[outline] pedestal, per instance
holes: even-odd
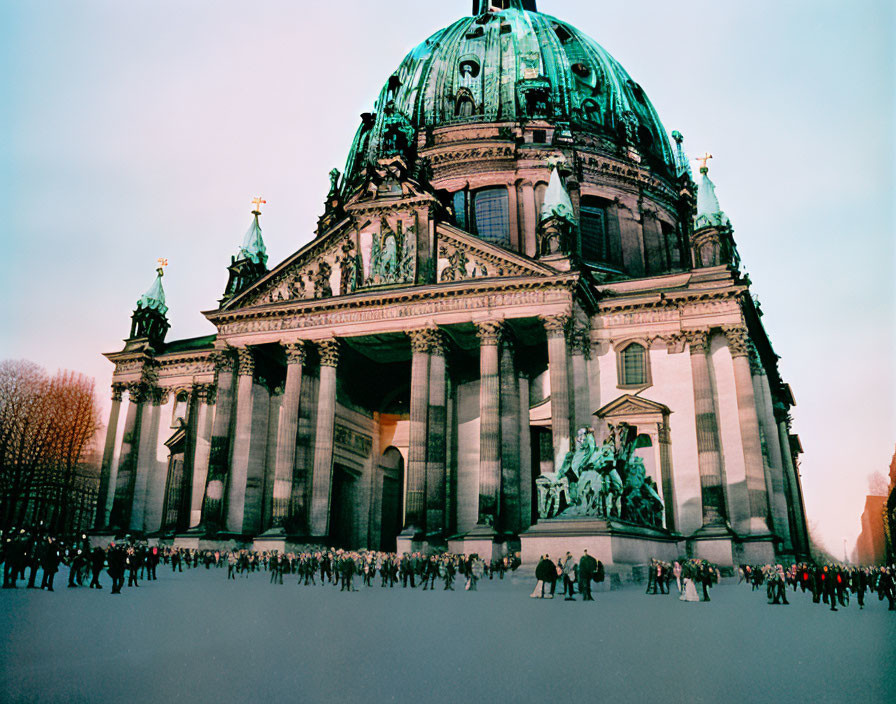
[[[540,521],[520,535],[522,559],[523,565],[535,565],[545,553],[555,562],[569,551],[576,560],[580,559],[586,549],[592,557],[602,562],[607,573],[619,574],[622,581],[632,581],[634,567],[647,564],[653,558],[671,562],[682,556],[685,550],[684,538],[678,534],[659,529],[630,524],[612,519],[561,518]]]

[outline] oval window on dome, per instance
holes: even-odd
[[[592,74],[590,67],[580,62],[576,63],[572,64],[571,68],[574,74],[582,78],[587,78]]]
[[[463,59],[459,65],[459,72],[462,79],[474,79],[478,77],[480,73],[480,64],[475,59]]]

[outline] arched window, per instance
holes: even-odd
[[[646,347],[641,344],[633,342],[618,351],[618,386],[623,387],[640,387],[649,385],[648,355]]]
[[[621,244],[618,234],[618,228],[610,223],[609,216],[612,211],[609,202],[594,196],[582,196],[580,209],[581,256],[585,262],[595,265],[605,264],[615,268],[621,268]]]
[[[509,220],[509,203],[508,192],[505,187],[494,187],[482,189],[476,192],[473,199],[476,233],[483,240],[507,247],[510,243]]]

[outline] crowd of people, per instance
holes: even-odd
[[[519,554],[488,561],[476,555],[405,553],[359,550],[355,552],[312,545],[300,551],[202,550],[168,546],[155,546],[129,539],[91,548],[87,534],[62,538],[39,531],[20,530],[0,535],[0,559],[3,589],[17,588],[20,581],[28,588],[54,591],[55,578],[62,565],[68,566],[68,588],[104,589],[101,580],[104,569],[111,580],[111,594],[121,594],[123,586],[139,587],[141,581],[155,581],[160,564],[176,573],[198,569],[226,571],[226,579],[248,578],[253,573],[265,571],[271,584],[281,585],[288,578],[303,586],[331,585],[347,592],[358,591],[357,585],[371,587],[453,591],[459,577],[465,590],[474,591],[482,579],[501,579],[521,566]],[[833,564],[797,563],[785,568],[782,564],[745,565],[738,568],[739,583],[748,583],[755,592],[765,587],[768,604],[788,604],[788,591],[811,595],[813,603],[826,605],[833,611],[848,606],[853,597],[862,610],[868,592],[888,602],[889,611],[896,611],[896,566],[861,567]],[[536,584],[531,598],[553,599],[559,583],[565,600],[594,601],[592,586],[605,580],[604,565],[585,550],[579,557],[569,552],[555,561],[544,554],[535,569]],[[680,600],[689,602],[710,601],[709,590],[722,579],[719,568],[703,559],[681,559],[671,563],[653,559],[646,567],[647,594],[670,594],[674,583]]]
[[[647,567],[646,580],[647,584],[646,594],[671,594],[671,585],[674,581],[680,601],[693,602],[710,601],[709,590],[714,584],[718,584],[721,579],[721,572],[717,566],[706,560],[696,559],[680,559],[671,563],[652,558]],[[699,585],[702,593],[697,593]]]
[[[475,592],[481,579],[502,579],[521,565],[518,555],[487,561],[476,555],[405,553],[401,554],[376,551],[350,551],[313,546],[299,552],[257,551],[242,549],[227,551],[155,546],[129,539],[91,548],[86,534],[75,540],[62,541],[53,536],[22,530],[3,537],[0,558],[3,568],[3,588],[17,588],[19,580],[26,580],[26,588],[38,588],[36,581],[38,571],[42,572],[41,589],[53,591],[55,575],[63,564],[69,567],[69,589],[88,584],[89,588],[103,589],[99,578],[105,568],[111,580],[111,594],[120,594],[127,578],[127,587],[139,587],[141,580],[156,581],[159,564],[168,567],[175,573],[201,568],[226,570],[228,581],[257,572],[267,572],[271,584],[284,584],[284,578],[296,578],[299,585],[335,585],[342,591],[357,591],[355,578],[364,586],[419,588],[424,591],[437,589],[453,591],[458,577],[464,580],[464,589]]]
[[[580,558],[575,558],[570,551],[555,562],[547,555],[542,556],[536,567],[536,585],[529,597],[554,599],[557,583],[562,583],[564,600],[574,601],[576,593],[582,594],[583,601],[594,601],[592,593],[592,582],[601,583],[606,578],[603,564],[590,555],[586,548]]]
[[[896,611],[896,566],[851,566],[836,564],[795,563],[786,568],[782,564],[746,565],[739,568],[739,583],[748,583],[753,591],[759,591],[765,584],[768,603],[774,605],[788,605],[787,594],[788,586],[794,593],[809,594],[814,604],[824,604],[834,611],[848,606],[853,595],[860,610],[864,609],[866,593],[876,594],[879,601],[887,600],[889,611]]]

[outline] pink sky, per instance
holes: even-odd
[[[268,199],[262,225],[272,265],[310,240],[333,166],[342,167],[358,121],[407,50],[471,9],[469,0],[314,3],[306,2],[128,2],[56,2],[4,3],[0,10],[0,46],[5,65],[0,99],[0,199],[9,220],[3,238],[6,266],[0,286],[0,358],[29,358],[51,369],[65,367],[93,375],[106,398],[113,368],[99,354],[120,348],[135,301],[151,282],[157,257],[170,259],[166,285],[173,339],[213,333],[199,311],[214,308],[226,282],[225,268],[248,226],[251,197]],[[605,46],[645,88],[668,130],[681,130],[691,155],[713,152],[712,176],[765,313],[764,321],[798,402],[793,418],[804,447],[802,474],[807,510],[828,547],[838,554],[856,539],[870,472],[885,471],[896,445],[894,406],[893,86],[892,7],[886,0],[844,4],[833,0],[753,3],[540,0],[539,7],[578,26]]]

